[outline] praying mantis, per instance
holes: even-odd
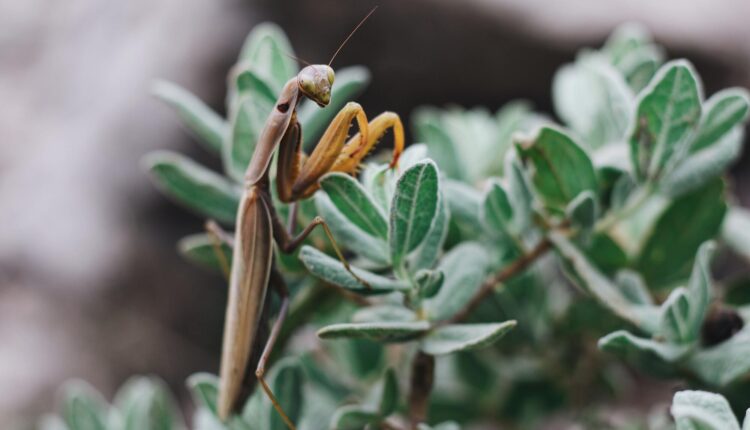
[[[301,148],[301,126],[297,117],[297,105],[305,96],[323,108],[329,104],[335,75],[329,65],[308,65],[286,82],[265,124],[244,177],[244,187],[238,210],[236,228],[233,239],[225,238],[234,247],[229,279],[229,290],[224,329],[217,410],[220,419],[225,422],[240,403],[247,370],[255,365],[255,376],[276,410],[290,429],[295,429],[294,424],[281,407],[264,378],[268,360],[289,309],[289,294],[283,279],[273,266],[273,242],[284,253],[292,253],[318,225],[323,228],[338,257],[353,276],[359,279],[350,269],[324,220],[318,216],[297,235],[283,225],[271,198],[269,173],[274,152],[278,149],[276,169],[276,186],[278,197],[282,202],[295,204],[299,200],[309,197],[319,188],[319,178],[330,172],[355,173],[362,160],[388,130],[393,130],[394,146],[390,167],[395,167],[404,146],[404,131],[399,115],[387,111],[369,121],[362,107],[354,102],[347,103],[333,120],[310,155],[306,157]],[[257,363],[252,362],[259,338],[258,334],[268,289],[273,286],[281,298],[280,310]],[[216,237],[228,236],[209,221],[206,228]],[[356,121],[359,131],[347,140],[349,128]],[[354,31],[370,16],[371,11]]]

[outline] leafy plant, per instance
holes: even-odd
[[[734,404],[750,404],[747,381],[750,371],[749,306],[723,300],[723,288],[711,278],[711,256],[720,244],[750,260],[750,212],[733,205],[723,173],[740,154],[750,103],[746,90],[729,88],[704,99],[702,82],[688,60],[665,61],[664,50],[640,27],[629,25],[618,29],[600,50],[585,50],[555,75],[552,94],[558,123],[518,100],[493,113],[480,109],[422,108],[413,114],[413,127],[418,141],[405,151],[396,170],[376,161],[365,164],[358,179],[334,172],[321,179],[321,190],[301,204],[300,220],[319,215],[328,221],[335,239],[347,249],[355,278],[316,236],[295,255],[276,258],[295,295],[291,313],[280,343],[287,353],[274,366],[270,383],[285,410],[301,429],[420,428],[451,429],[480,422],[532,429],[552,411],[595,404],[602,394],[614,399],[633,381],[630,365],[646,374],[726,393]],[[242,174],[265,120],[283,83],[298,70],[287,54],[293,51],[280,29],[267,23],[253,29],[230,76],[226,120],[175,84],[159,83],[154,93],[171,105],[208,150],[221,156],[224,173],[213,172],[175,153],[158,152],[144,159],[159,189],[195,212],[233,226]],[[284,424],[260,391],[253,394],[240,415],[223,424],[216,417],[216,377],[203,373],[188,380],[198,407],[192,423],[199,429],[284,429]],[[726,400],[716,393],[678,392],[672,410],[678,429],[739,428]],[[369,78],[364,68],[338,70],[332,105],[322,110],[308,103],[299,110],[306,143],[312,143],[342,104],[364,88]],[[208,236],[198,233],[180,241],[179,250],[190,260],[215,269],[221,267]],[[104,424],[103,401],[83,399],[81,421]],[[71,418],[67,405],[62,422],[72,429],[93,427]],[[286,343],[291,337],[305,338],[313,327],[321,342]],[[276,201],[285,218],[292,212]]]

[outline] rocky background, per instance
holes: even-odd
[[[224,300],[223,281],[180,260],[173,245],[180,236],[200,230],[203,222],[174,206],[154,190],[137,162],[144,153],[157,148],[173,148],[213,165],[182,129],[170,111],[148,96],[150,83],[157,77],[177,81],[222,111],[226,73],[250,27],[263,20],[274,20],[286,30],[299,56],[311,62],[324,62],[374,3],[339,0],[258,1],[177,0],[112,2],[92,0],[0,0],[0,277],[0,428],[25,424],[30,417],[55,408],[55,389],[68,378],[84,378],[109,395],[127,377],[136,373],[161,375],[186,403],[184,377],[198,370],[217,371]],[[549,112],[552,73],[582,46],[598,46],[621,21],[639,21],[647,25],[673,57],[689,56],[704,79],[707,94],[730,85],[750,86],[750,3],[745,0],[608,0],[381,0],[378,10],[336,59],[335,65],[366,64],[373,73],[373,84],[360,100],[371,115],[389,108],[407,119],[413,108],[422,104],[482,105],[494,110],[512,98],[529,98],[541,110]],[[735,191],[747,207],[750,202],[748,155],[733,170]]]

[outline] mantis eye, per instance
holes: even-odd
[[[328,67],[327,74],[328,80],[330,85],[333,85],[334,80],[335,76],[334,71],[332,68]]]

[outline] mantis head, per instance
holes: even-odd
[[[307,97],[316,102],[319,106],[324,107],[329,104],[331,95],[331,90],[334,80],[334,71],[329,65],[309,65],[301,70],[298,75],[298,83],[300,91]]]

